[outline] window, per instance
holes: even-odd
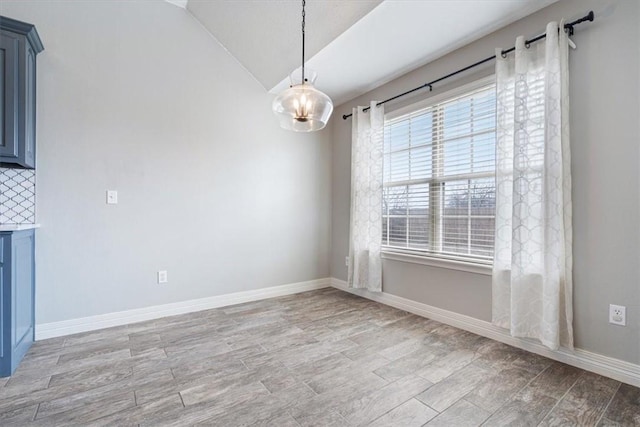
[[[384,142],[383,246],[387,249],[409,251],[415,254],[444,257],[467,261],[490,262],[493,256],[495,213],[495,175],[496,103],[495,84],[484,81],[465,88],[456,94],[446,94],[437,101],[387,115],[385,119]]]

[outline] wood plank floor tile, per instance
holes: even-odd
[[[131,352],[128,347],[118,350],[102,349],[98,351],[90,351],[81,353],[67,354],[61,356],[57,364],[59,367],[66,366],[75,370],[97,366],[101,366],[110,362],[127,359],[131,358]]]
[[[475,387],[470,393],[465,396],[466,400],[487,411],[493,413],[513,397],[519,391],[533,379],[536,374],[517,368],[508,368],[500,372],[487,380],[482,382]]]
[[[329,411],[321,413],[315,414],[310,416],[294,418],[300,427],[343,427],[348,425],[347,421],[336,411]]]
[[[300,427],[296,420],[289,414],[282,415],[275,416],[270,419],[259,421],[251,425],[254,427]]]
[[[410,427],[418,427],[423,425],[439,414],[437,412],[415,399],[411,399],[383,415],[371,423],[371,427],[393,427],[397,426]]]
[[[519,349],[503,344],[496,345],[492,342],[489,346],[491,351],[483,351],[486,349],[481,349],[480,352],[481,353],[477,359],[477,364],[498,371],[512,367],[520,358],[525,352]]]
[[[34,342],[28,354],[25,355],[24,360],[27,360],[32,357],[38,357],[42,355],[50,354],[50,352],[58,352],[62,348],[67,337],[57,337],[55,338],[50,338],[45,340],[41,340]]]
[[[366,425],[380,416],[410,399],[416,395],[431,387],[431,383],[417,376],[408,376],[350,401],[340,406],[339,413],[350,423],[356,425]]]
[[[233,399],[237,397],[240,401],[244,401],[243,393],[251,394],[264,394],[269,392],[261,381],[269,377],[274,374],[274,366],[262,366],[254,370],[246,370],[223,376],[214,376],[199,378],[195,384],[182,386],[180,393],[186,406],[205,401],[218,399],[226,395],[229,399]]]
[[[387,363],[388,360],[380,356],[374,354],[355,362],[351,361],[333,369],[324,372],[309,378],[306,384],[318,394],[331,390],[341,385],[355,377],[374,371],[379,367]]]
[[[163,348],[168,357],[173,358],[191,358],[196,353],[203,353],[208,356],[213,356],[228,353],[234,349],[224,342],[204,342],[190,343],[186,345],[169,345]]]
[[[584,425],[596,425],[603,415],[606,408],[620,385],[617,381],[591,373],[583,373],[575,384],[561,400],[558,404],[542,421],[541,426]]]
[[[39,405],[35,404],[33,405],[25,406],[6,412],[0,413],[0,425],[5,426],[21,426],[28,425],[35,417]]]
[[[335,342],[321,342],[308,344],[281,352],[277,352],[280,361],[289,368],[293,368],[301,364],[313,362],[315,361],[339,352],[345,352],[358,346],[351,341],[346,339]]]
[[[306,381],[315,376],[338,369],[345,365],[351,364],[353,361],[345,356],[341,353],[336,353],[331,355],[330,355],[323,358],[289,368],[290,371],[294,376],[302,381]]]
[[[127,332],[129,335],[138,333],[142,333],[146,331],[153,330],[157,329],[156,319],[153,320],[144,321],[128,324],[127,327]]]
[[[350,337],[349,340],[357,344],[343,351],[346,356],[354,360],[360,359],[364,356],[374,353],[378,353],[395,346],[401,343],[407,339],[409,335],[391,334],[382,330],[377,330],[372,333],[367,332]]]
[[[181,378],[198,377],[212,375],[223,375],[244,370],[248,367],[241,361],[245,358],[264,353],[264,349],[259,346],[253,346],[210,357],[204,356],[195,358],[183,357],[178,359],[174,358],[169,358],[169,363],[172,367],[172,372],[176,378]]]
[[[37,377],[47,373],[53,366],[57,365],[58,361],[61,356],[56,353],[54,354],[47,354],[40,356],[34,356],[25,359],[24,358],[12,376],[15,377],[24,375],[25,376]],[[0,379],[0,386],[8,381],[9,377]],[[35,353],[28,353],[32,355]]]
[[[238,386],[233,385],[223,388],[217,387],[213,384],[203,384],[183,390],[180,393],[185,406],[190,406],[198,403],[207,402],[211,402],[212,406],[232,407],[240,403],[250,400],[259,395],[269,394],[269,392],[260,381]]]
[[[475,427],[480,425],[488,418],[491,413],[480,408],[464,399],[461,399],[425,425],[428,427],[448,427],[452,426],[461,427]]]
[[[201,423],[205,425],[208,423],[228,426],[239,425],[272,425],[284,414],[289,414],[289,409],[299,404],[303,403],[316,396],[310,389],[302,384],[297,384],[289,388],[281,390],[275,393],[262,395],[234,407],[232,411]]]
[[[83,346],[90,347],[94,345],[101,346],[107,340],[112,341],[116,341],[124,339],[128,339],[128,326],[120,326],[116,327],[81,333],[69,336],[64,339],[63,348],[82,348]]]
[[[45,417],[37,416],[33,424],[35,426],[49,426],[72,425],[91,425],[93,421],[98,419],[130,408],[135,407],[135,399],[133,391],[121,394],[115,395],[93,403],[83,405],[73,409]]]
[[[100,394],[107,396],[111,394],[118,394],[128,390],[133,391],[134,388],[144,386],[145,384],[156,383],[165,379],[168,373],[170,378],[173,378],[170,371],[156,371],[137,377],[135,375],[126,377],[119,381],[110,382],[110,383],[96,387],[82,387],[79,389],[75,387],[51,387],[14,396],[9,399],[0,399],[0,413],[10,411],[37,403],[44,403],[56,399],[68,397],[82,399],[87,395]]]
[[[434,344],[438,343],[451,351],[456,350],[465,350],[484,354],[484,349],[491,345],[492,341],[484,337],[465,331],[450,327],[447,325],[442,325],[434,330],[428,342],[434,343]]]
[[[7,383],[0,390],[0,400],[10,399],[11,397],[25,394],[39,390],[46,389],[50,382],[51,376],[34,377],[17,376],[8,379]]]
[[[627,425],[640,426],[640,389],[626,384],[621,384],[617,391],[606,412],[605,417],[609,422],[616,423],[623,425]]]
[[[486,368],[478,365],[469,364],[427,390],[417,396],[417,399],[429,406],[440,412],[443,411],[471,391],[479,384],[490,379],[496,373]]]
[[[316,418],[321,417],[325,414],[333,411],[338,412],[338,408],[345,404],[382,388],[388,383],[374,374],[367,374],[353,379],[353,380],[342,385],[333,390],[326,392],[312,398],[305,402],[296,405],[291,409],[291,413],[301,425],[313,425]]]
[[[160,426],[167,427],[173,427],[192,426],[197,425],[212,417],[221,416],[226,410],[231,409],[218,406],[211,406],[208,401],[203,403],[185,408],[174,408],[164,413],[160,413],[157,418],[153,416],[140,422],[137,426],[144,427],[156,427]]]
[[[527,352],[523,352],[512,362],[511,367],[520,369],[525,370],[534,374],[538,374],[548,368],[553,362],[552,360],[536,354]]]
[[[254,310],[270,306],[270,301],[266,300],[259,300],[256,301],[228,306],[220,309],[224,314],[229,315],[246,313],[250,313]]]
[[[423,347],[401,358],[395,360],[374,371],[378,375],[390,381],[394,381],[410,374],[416,373],[423,368],[427,366],[434,361],[437,357],[441,357],[444,353],[442,347],[433,347],[425,344]]]
[[[0,379],[0,426],[155,426],[217,425],[222,426],[349,426],[476,425],[483,422],[486,426],[573,425],[631,426],[639,424],[640,393],[638,389],[445,325],[335,289],[330,288],[137,323],[36,342],[12,378]]]
[[[275,369],[261,381],[265,388],[271,393],[276,393],[289,388],[299,383],[298,379],[291,374],[286,368],[282,367],[282,368]]]
[[[341,327],[337,329],[326,328],[326,331],[322,332],[311,332],[314,338],[320,341],[339,341],[343,339],[348,339],[361,333],[371,331],[377,328],[376,326],[368,323],[362,324],[357,324],[350,327]]]
[[[79,391],[85,389],[96,387],[123,379],[133,375],[133,369],[130,367],[124,367],[112,370],[101,367],[71,371],[60,374],[53,375],[50,380],[49,387],[69,387]]]
[[[557,400],[544,394],[527,393],[525,394],[519,394],[493,414],[483,425],[489,427],[518,426],[537,426],[547,414],[556,404]]]
[[[269,404],[265,405],[260,403],[262,398],[267,399],[271,396],[275,395],[259,393],[253,396],[244,395],[247,400],[240,399],[239,391],[237,389],[231,396],[222,395],[216,400],[208,400],[171,411],[156,419],[149,419],[140,423],[141,426],[174,426],[197,425],[217,425],[224,426],[243,425],[242,421],[243,417],[261,418],[264,414],[265,409],[271,415],[277,408],[270,408]],[[247,412],[247,407],[243,404],[255,404],[256,412]],[[300,395],[300,390],[296,390],[295,395]],[[230,417],[238,421],[230,421],[229,417]],[[307,392],[312,393],[307,387]]]
[[[178,410],[183,408],[182,400],[178,394],[173,394],[159,399],[135,406],[127,409],[98,419],[91,422],[91,427],[120,427],[137,426],[141,423],[144,423],[153,420],[159,420],[166,414],[171,414]]]
[[[540,394],[544,394],[556,399],[560,399],[574,384],[583,372],[581,370],[559,362],[554,362],[530,383],[523,391],[523,393]]]
[[[639,425],[638,423],[632,424],[623,424],[604,417],[600,421],[597,426],[600,427],[624,427],[628,425],[631,426],[635,426]]]
[[[436,383],[448,377],[455,372],[463,368],[472,362],[477,356],[476,352],[464,349],[455,350],[438,358],[436,358],[430,363],[416,371],[416,374],[434,383]]]
[[[185,386],[172,376],[170,376],[153,382],[149,384],[141,385],[135,388],[136,401],[138,405],[162,399],[164,396],[178,395],[180,390]]]
[[[122,381],[117,382],[79,392],[63,395],[52,395],[50,400],[42,401],[38,409],[38,417],[41,418],[53,415],[83,406],[89,404],[102,401],[111,395],[128,392],[133,392],[150,384],[156,387],[164,381],[174,380],[170,370],[150,372],[139,378],[129,377]]]
[[[262,335],[260,338],[250,337],[251,340],[259,343],[267,352],[274,351],[283,352],[293,350],[294,352],[296,348],[319,343],[320,341],[313,336],[303,333],[296,333],[290,335],[281,337],[267,338],[265,339]]]
[[[383,357],[389,360],[396,360],[403,357],[420,350],[424,348],[423,344],[422,339],[414,338],[409,338],[393,346],[386,348],[378,353]]]

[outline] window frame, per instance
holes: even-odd
[[[463,271],[486,275],[491,275],[493,264],[493,257],[487,258],[459,255],[448,253],[431,252],[407,248],[400,248],[382,244],[381,251],[383,259],[412,263]],[[437,95],[429,97],[411,104],[386,113],[384,118],[385,123],[405,115],[417,112],[464,95],[482,88],[496,83],[496,78],[494,74],[457,87]],[[453,179],[476,179],[482,177],[495,177],[496,171],[492,172],[473,172],[450,176],[441,181],[437,178],[424,179],[425,183],[439,183],[449,181]]]

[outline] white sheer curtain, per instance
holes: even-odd
[[[555,22],[549,23],[546,30],[546,41],[525,47],[525,37],[517,37],[515,54],[503,58],[498,48],[496,69],[497,85],[497,154],[496,227],[493,275],[493,323],[510,330],[512,336],[538,339],[549,348],[558,349],[560,345],[573,349],[572,312],[572,229],[569,130],[568,59],[568,37],[564,31],[564,21],[559,25]]]
[[[376,101],[372,101],[368,112],[363,112],[363,107],[353,108],[352,135],[351,192],[350,247],[349,252],[348,285],[354,288],[365,288],[371,291],[380,292],[382,287],[381,256],[380,252],[382,235],[383,139],[384,110],[382,106],[376,107]]]

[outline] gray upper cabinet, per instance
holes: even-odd
[[[33,25],[2,16],[0,18],[0,101],[0,167],[35,168],[36,156],[36,55],[44,49],[36,29]]]

